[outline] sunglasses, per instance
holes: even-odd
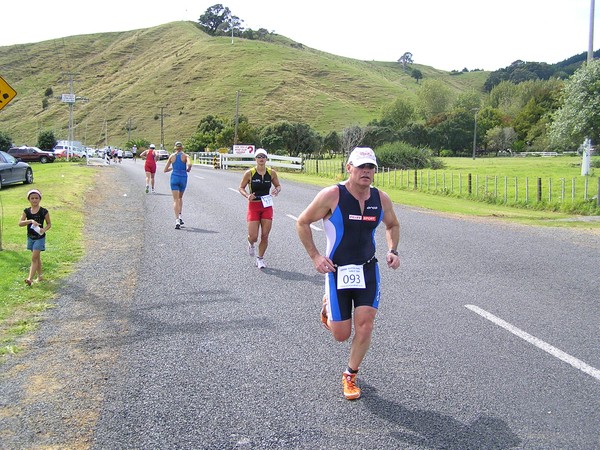
[[[359,169],[365,169],[372,170],[376,168],[376,165],[371,163],[367,163],[356,166]]]
[[[267,156],[260,154],[262,155],[258,155],[254,158],[259,159],[259,158],[262,159],[266,159],[267,157]]]

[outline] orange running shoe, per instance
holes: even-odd
[[[356,384],[356,374],[351,374],[344,371],[342,380],[343,388],[343,392],[346,399],[350,400],[354,400],[360,398],[361,394],[361,390]]]
[[[321,312],[321,321],[327,330],[331,330],[328,324],[327,307],[327,303],[326,296],[323,297],[323,302]]]

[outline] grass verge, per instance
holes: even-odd
[[[532,209],[518,208],[460,198],[386,186],[380,188],[390,195],[393,202],[408,206],[428,209],[439,212],[463,216],[471,216],[483,218],[496,218],[507,222],[538,226],[549,226],[569,228],[591,229],[600,231],[600,221],[595,217],[574,216],[566,213]],[[330,177],[284,172],[279,174],[281,179],[307,183],[324,187],[342,180],[341,176]]]
[[[52,301],[63,278],[72,271],[74,265],[83,255],[82,233],[84,221],[83,208],[85,195],[88,190],[93,188],[93,181],[96,171],[91,167],[78,163],[57,162],[50,164],[31,163],[34,173],[34,183],[30,185],[23,184],[6,186],[0,191],[0,242],[2,250],[0,254],[0,290],[3,294],[0,300],[0,362],[8,354],[19,352],[19,346],[16,342],[17,338],[35,329],[41,312],[52,306]],[[52,223],[52,227],[47,236],[46,251],[42,253],[42,261],[45,280],[28,287],[24,282],[29,270],[32,255],[26,248],[26,228],[17,226],[23,210],[29,206],[25,193],[34,188],[40,190],[43,196],[41,205],[49,210]]]

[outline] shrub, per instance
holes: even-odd
[[[408,169],[418,169],[429,168],[436,169],[443,168],[444,164],[433,156],[433,152],[427,148],[418,148],[404,142],[396,141],[398,142],[388,143],[381,146],[376,149],[376,155],[380,166],[395,169],[407,170]]]

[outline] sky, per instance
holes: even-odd
[[[590,22],[592,0],[379,0],[306,0],[291,2],[283,0],[170,0],[163,2],[131,0],[104,0],[100,2],[74,2],[70,0],[6,0],[0,8],[0,46],[37,42],[75,35],[142,29],[180,20],[196,21],[211,6],[220,3],[243,21],[242,27],[255,29],[264,28],[315,49],[342,56],[363,60],[396,61],[407,52],[413,53],[413,62],[444,70],[480,69],[493,71],[508,66],[516,60],[555,63],[588,50],[591,31]],[[595,9],[593,49],[600,49],[599,2]]]

